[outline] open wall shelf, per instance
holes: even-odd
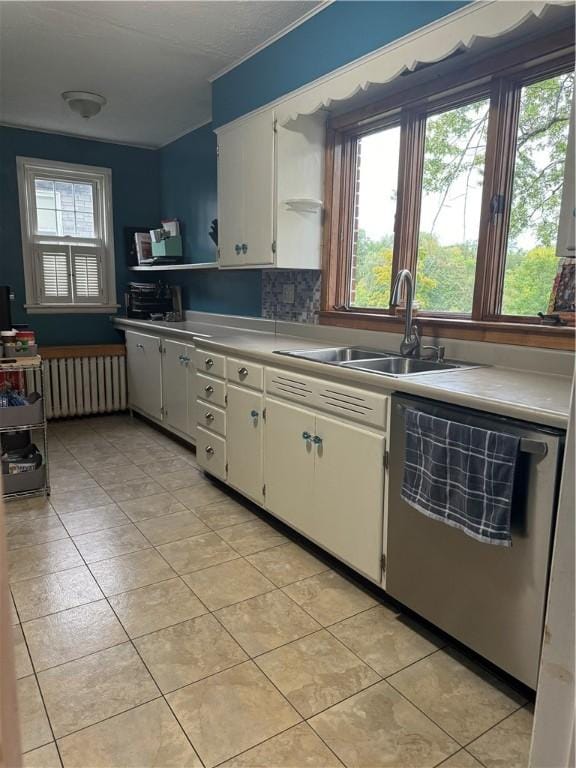
[[[191,263],[164,265],[145,265],[128,267],[130,271],[146,272],[147,271],[155,271],[159,272],[164,271],[184,271],[195,270],[218,269],[218,263],[214,261],[214,262]]]

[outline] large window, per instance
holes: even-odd
[[[574,49],[561,39],[534,47],[531,61],[528,49],[505,52],[501,61],[487,58],[447,77],[427,82],[388,101],[332,120],[329,131],[329,167],[334,169],[327,190],[330,215],[326,233],[340,231],[339,238],[327,237],[328,289],[325,293],[324,314],[344,313],[380,316],[393,315],[390,299],[393,278],[400,269],[408,268],[416,278],[415,301],[421,317],[444,322],[495,323],[534,324],[554,306],[554,288],[563,265],[556,250],[565,173],[573,173],[566,160],[574,87]]]
[[[107,169],[24,158],[18,158],[18,171],[23,252],[26,282],[27,310],[34,312],[76,311],[87,312],[109,311],[116,308],[113,237],[111,207],[111,172]]]

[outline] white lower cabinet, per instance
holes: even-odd
[[[378,432],[343,421],[322,416],[310,410],[267,398],[266,405],[265,462],[266,506],[272,513],[310,538],[355,569],[375,581],[381,581],[382,526],[385,471],[385,436]]]
[[[190,348],[184,343],[164,339],[163,344],[162,373],[163,391],[163,414],[166,425],[186,434],[190,434],[190,412],[195,399],[195,392],[191,384],[189,367],[192,363],[192,356]]]
[[[127,373],[129,405],[157,420],[162,420],[162,377],[161,340],[156,336],[130,331],[126,331]]]
[[[240,491],[261,505],[264,499],[263,488],[263,458],[262,453],[263,397],[261,393],[228,383],[227,387],[226,440],[227,444],[228,482]]]

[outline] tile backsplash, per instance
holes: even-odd
[[[320,308],[320,296],[321,272],[316,270],[276,270],[272,271],[264,271],[262,277],[262,317],[272,319],[314,324],[318,322],[318,315]]]

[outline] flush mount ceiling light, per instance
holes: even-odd
[[[100,112],[102,107],[107,103],[106,99],[102,96],[96,93],[77,91],[68,91],[62,93],[62,97],[67,103],[72,111],[87,119],[96,115]]]

